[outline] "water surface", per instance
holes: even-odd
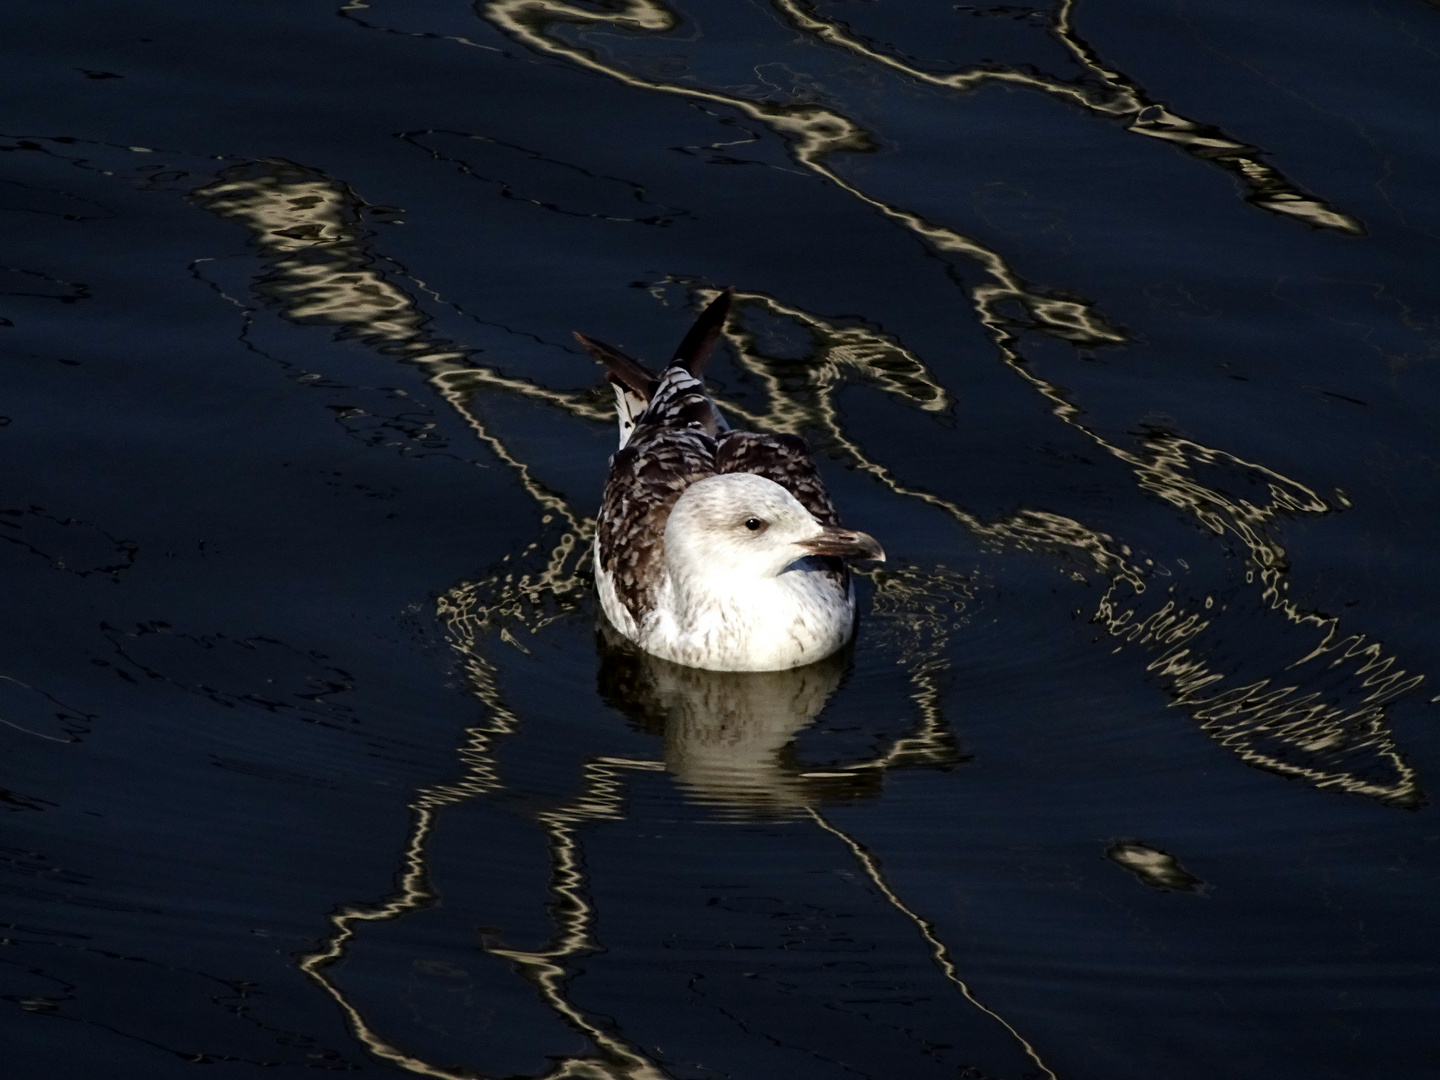
[[[1008,4],[527,0],[176,5],[14,4],[4,13],[0,437],[8,467],[0,520],[10,614],[0,686],[6,820],[0,978],[7,1076],[164,1078],[207,1064],[235,1073],[654,1079],[1420,1077],[1438,1067],[1435,786],[1440,417],[1435,184],[1440,11],[1423,1]],[[572,329],[658,361],[724,286],[738,297],[710,382],[734,423],[808,438],[846,523],[878,536],[891,561],[861,580],[861,635],[831,664],[763,678],[691,672],[626,651],[599,628],[585,555],[614,434],[609,397]]]

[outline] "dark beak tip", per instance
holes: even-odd
[[[871,560],[881,562],[886,561],[886,555],[880,544],[867,534],[837,529],[828,535],[823,535],[812,540],[803,542],[799,546],[815,554],[834,556],[851,560]]]

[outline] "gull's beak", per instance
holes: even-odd
[[[879,543],[866,533],[844,529],[834,526],[825,526],[817,537],[797,542],[797,546],[812,554],[836,556],[846,559],[869,559],[883,562],[887,558]]]

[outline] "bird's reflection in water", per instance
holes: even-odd
[[[865,798],[880,791],[881,772],[873,769],[806,769],[798,760],[793,741],[801,731],[815,721],[842,682],[850,665],[850,647],[808,666],[775,672],[718,672],[682,666],[641,651],[602,623],[597,632],[601,658],[598,689],[605,702],[628,717],[643,731],[663,737],[663,760],[682,790],[695,802],[713,806],[724,816],[790,816],[825,801]]]

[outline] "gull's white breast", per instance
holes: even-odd
[[[817,559],[802,559],[777,577],[719,582],[676,582],[668,572],[656,590],[654,607],[637,621],[620,602],[612,582],[596,557],[597,588],[605,614],[616,628],[646,651],[684,665],[720,671],[781,671],[818,661],[840,649],[852,634],[855,617],[854,586],[817,567]]]

